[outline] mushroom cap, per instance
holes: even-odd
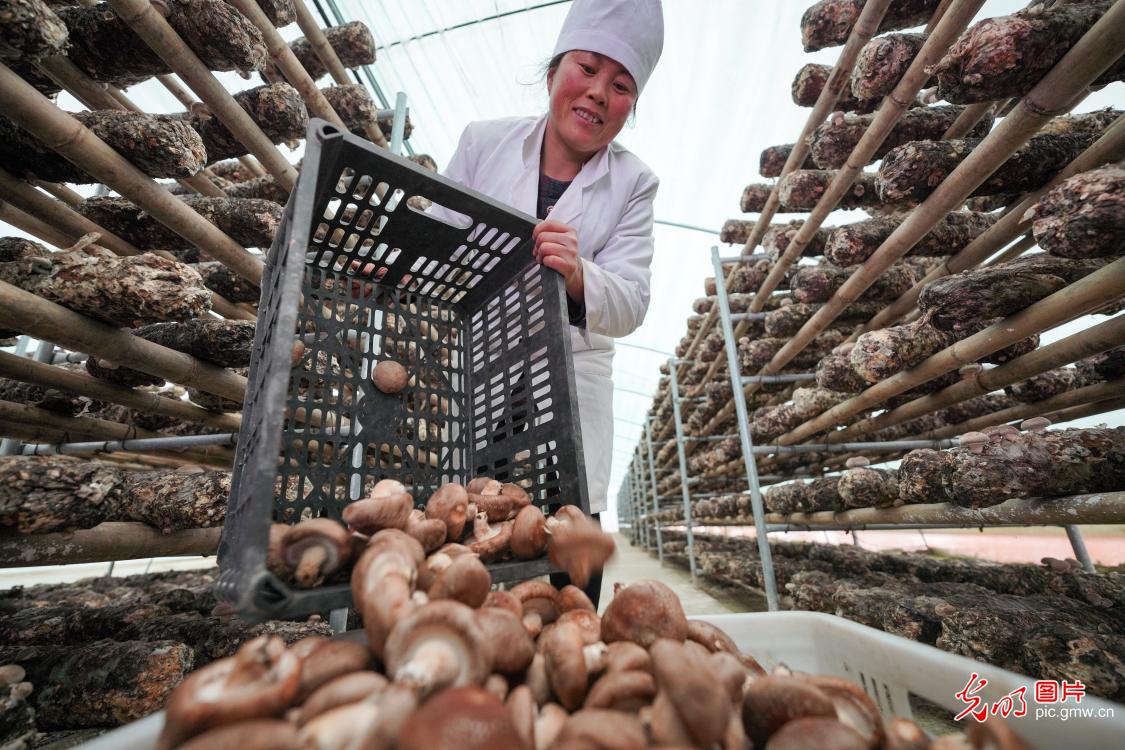
[[[855,468],[870,466],[870,458],[863,456],[854,456],[848,458],[846,462],[846,468]]]
[[[520,601],[525,616],[533,612],[539,615],[543,623],[547,624],[555,621],[559,615],[557,603],[558,590],[546,581],[528,580],[515,585],[509,592]]]
[[[514,501],[511,497],[499,494],[489,495],[470,493],[468,494],[469,503],[477,508],[477,513],[485,513],[489,521],[494,523],[506,520],[513,516],[516,509]]]
[[[626,670],[607,673],[598,679],[590,689],[584,704],[584,708],[603,708],[632,713],[638,711],[641,706],[651,703],[656,693],[656,687],[653,677],[649,672],[637,670]]]
[[[297,695],[301,676],[302,660],[287,650],[281,637],[264,635],[245,642],[234,655],[211,663],[192,673],[173,691],[166,704],[165,724],[159,743],[164,747],[174,746],[208,729],[253,719],[276,716],[291,704]]]
[[[557,605],[560,611],[564,613],[576,609],[583,609],[595,612],[596,608],[583,590],[572,584],[568,584],[559,590],[557,598]]]
[[[688,646],[695,642],[684,643],[665,639],[657,639],[650,649],[655,680],[660,693],[653,707],[653,724],[654,740],[666,742],[682,741],[680,727],[694,746],[709,747],[722,738],[726,731],[731,708],[727,686],[713,677],[706,657],[697,657]],[[657,732],[657,727],[673,726],[672,717],[660,717],[665,708],[675,710],[677,727],[663,736]]]
[[[388,497],[409,492],[406,487],[401,481],[391,478],[384,478],[375,483],[367,497]]]
[[[509,611],[518,618],[522,618],[523,614],[523,608],[520,600],[507,591],[495,590],[488,593],[482,607],[493,607],[503,609]]]
[[[594,611],[583,609],[574,609],[561,614],[556,622],[556,626],[566,622],[572,623],[577,626],[581,634],[583,645],[591,645],[601,641],[601,619]]]
[[[427,518],[440,520],[445,524],[447,532],[446,541],[452,542],[460,539],[463,533],[467,519],[468,494],[462,485],[455,483],[449,483],[444,485],[431,495],[427,502],[425,511]]]
[[[361,670],[342,675],[325,683],[313,692],[309,696],[295,713],[294,720],[299,727],[315,717],[333,708],[376,696],[387,686],[388,680],[381,674],[368,670]]]
[[[727,652],[737,656],[741,655],[740,649],[730,636],[717,626],[704,620],[692,619],[688,621],[687,638],[701,644],[711,652]]]
[[[374,748],[387,746],[380,741],[385,735],[385,711],[374,701],[361,700],[336,706],[313,718],[303,725],[300,732],[301,748]]]
[[[1002,720],[992,717],[981,723],[972,722],[967,729],[968,737],[974,748],[986,748],[997,750],[1028,750],[1029,746],[1016,734],[1008,723]]]
[[[647,650],[637,644],[630,641],[618,641],[607,645],[607,671],[614,671],[637,670],[652,672],[652,665],[651,656]]]
[[[637,718],[617,711],[593,708],[580,710],[572,715],[563,726],[551,747],[566,747],[573,742],[575,747],[594,748],[598,750],[643,750],[646,746],[646,738],[643,726]]]
[[[868,750],[869,746],[864,739],[855,730],[832,718],[822,717],[803,717],[788,722],[774,733],[765,747],[769,750],[822,750],[827,747],[836,750]]]
[[[338,569],[350,559],[351,549],[350,536],[347,530],[338,522],[329,518],[315,518],[302,521],[288,528],[281,540],[281,553],[286,564],[295,570],[295,576],[299,584],[306,586],[317,585],[324,577]],[[323,557],[315,567],[301,566],[302,558],[309,549],[319,547],[323,552]]]
[[[587,518],[578,506],[570,504],[564,504],[555,511],[552,517],[554,524],[576,522],[581,521]]]
[[[594,571],[601,570],[605,563],[614,553],[615,545],[612,537],[602,531],[598,523],[590,519],[582,518],[581,520],[560,524],[553,530],[548,549],[548,555],[552,563],[567,573],[576,586],[585,587]]]
[[[656,580],[643,580],[632,584],[618,592],[605,610],[602,619],[602,637],[607,644],[622,640],[631,641],[648,649],[659,637],[681,642],[686,638],[688,626],[679,597],[666,585]]]
[[[212,729],[182,744],[178,745],[178,749],[195,750],[258,750],[263,747],[273,750],[298,750],[300,745],[298,728],[286,721],[269,718],[244,721]]]
[[[454,559],[438,573],[432,585],[428,588],[427,593],[431,600],[450,599],[459,601],[474,608],[482,605],[488,595],[491,584],[491,577],[483,563],[475,555],[463,555]]]
[[[486,476],[476,476],[465,487],[469,494],[482,495],[496,495],[500,494],[502,488],[502,484],[496,480]]]
[[[408,534],[418,540],[427,553],[433,552],[444,543],[447,535],[447,526],[442,520],[426,518],[423,511],[414,508],[410,515],[404,530]]]
[[[520,618],[508,610],[495,607],[483,607],[475,611],[491,655],[491,670],[509,675],[524,671],[529,666],[535,654],[535,646],[526,631]]]
[[[926,733],[914,722],[897,715],[886,720],[884,727],[886,736],[885,750],[927,750],[930,746],[930,740]]]
[[[376,364],[373,373],[373,382],[380,391],[388,395],[398,393],[407,385],[409,378],[406,368],[401,363],[391,360],[383,360]]]
[[[286,563],[282,548],[282,541],[291,527],[290,525],[281,523],[272,523],[269,530],[267,562],[267,569],[281,580],[289,581],[293,573],[292,567]]]
[[[504,553],[508,551],[512,534],[512,522],[503,521],[494,527],[489,527],[489,534],[483,538],[474,538],[468,545],[469,549],[483,560],[489,562],[499,559]],[[482,519],[485,514],[478,514],[478,519]]]
[[[508,710],[494,695],[479,687],[465,686],[445,690],[433,697],[407,718],[400,731],[397,740],[397,750],[493,750],[497,748],[522,748],[521,740]]]
[[[546,530],[546,520],[541,510],[535,505],[525,505],[516,515],[513,525],[510,545],[512,552],[518,559],[527,560],[541,556],[548,546],[548,536]]]
[[[587,691],[589,674],[583,649],[584,645],[580,629],[574,623],[562,623],[556,625],[542,635],[540,639],[548,681],[554,694],[562,705],[569,710],[573,711],[581,707]]]
[[[482,683],[489,674],[490,651],[473,609],[457,601],[441,600],[422,605],[395,624],[386,640],[383,656],[387,673],[397,682],[418,686],[424,695],[443,688]]]
[[[1020,427],[1021,430],[1033,431],[1035,432],[1042,431],[1051,426],[1052,422],[1049,418],[1042,416],[1030,418],[1021,422]]]
[[[827,695],[834,705],[837,719],[853,729],[868,742],[869,747],[875,748],[881,747],[884,739],[883,722],[878,708],[868,694],[857,684],[847,679],[828,675],[809,675],[808,681]]]
[[[748,675],[747,671],[736,655],[724,651],[717,651],[708,655],[707,660],[708,669],[719,683],[725,686],[734,705],[741,705],[743,691]]]
[[[545,703],[541,708],[535,722],[534,736],[536,749],[553,747],[555,741],[570,716],[565,709],[556,703]]]
[[[505,702],[506,707],[510,714],[515,728],[521,739],[523,748],[529,750],[534,747],[537,706],[531,689],[526,685],[519,685],[510,691]]]
[[[300,685],[297,701],[302,702],[320,687],[342,675],[370,668],[371,654],[366,645],[357,641],[339,640],[326,642],[313,650],[302,662]]]
[[[832,700],[822,691],[800,677],[784,675],[770,675],[753,680],[745,689],[742,706],[742,720],[747,735],[756,747],[765,745],[767,741],[780,727],[793,720],[805,717],[827,717],[835,721],[836,711]]]
[[[527,670],[524,682],[531,690],[537,704],[543,706],[551,699],[551,688],[547,675],[545,658],[543,654],[537,652],[533,657],[532,661]]]
[[[408,492],[388,495],[370,496],[353,502],[344,507],[341,515],[345,523],[353,529],[361,533],[371,535],[385,529],[402,529],[406,526],[413,508],[413,498]]]
[[[413,560],[416,565],[422,565],[427,557],[421,543],[400,529],[384,529],[371,536],[367,544],[366,551],[392,547],[400,550]]]
[[[511,499],[516,510],[519,510],[530,505],[532,498],[524,488],[514,483],[508,482],[501,485],[500,493],[505,496]]]

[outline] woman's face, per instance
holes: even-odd
[[[634,106],[637,97],[635,81],[620,63],[601,54],[578,50],[566,52],[557,68],[548,74],[548,88],[550,96],[550,118],[560,138],[568,148],[581,154],[591,155],[607,145],[618,135]]]

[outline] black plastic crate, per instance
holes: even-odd
[[[419,508],[437,486],[482,474],[522,484],[547,513],[566,503],[588,508],[564,287],[560,275],[533,262],[532,219],[315,118],[309,125],[304,165],[268,258],[227,516],[219,553],[218,597],[252,619],[296,616],[348,605],[351,591],[343,580],[314,589],[291,588],[266,570],[269,524],[325,515],[339,519],[342,508],[385,476],[399,479],[412,489]],[[403,362],[415,378],[401,393],[387,396],[374,387],[370,371],[383,358]],[[495,582],[540,576],[552,569],[546,559],[490,565]],[[444,220],[424,212],[421,200],[435,202]],[[306,345],[300,361],[292,363],[295,338]]]

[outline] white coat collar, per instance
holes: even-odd
[[[609,152],[612,144],[601,150],[586,163],[551,211],[551,218],[575,226],[586,208],[586,190],[609,173]],[[523,140],[522,153],[524,168],[522,177],[515,190],[515,206],[525,212],[535,216],[537,206],[539,171],[543,140],[548,115],[544,114],[533,123],[531,130]]]

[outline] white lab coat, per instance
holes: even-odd
[[[575,227],[583,264],[586,328],[571,327],[571,339],[591,513],[606,511],[613,436],[612,385],[613,338],[626,336],[643,323],[650,299],[650,268],[653,252],[653,201],[660,181],[640,159],[614,142],[588,161],[551,211],[551,218]],[[540,157],[546,121],[546,117],[509,118],[471,123],[465,129],[446,171],[448,177],[527,214],[536,214]]]

